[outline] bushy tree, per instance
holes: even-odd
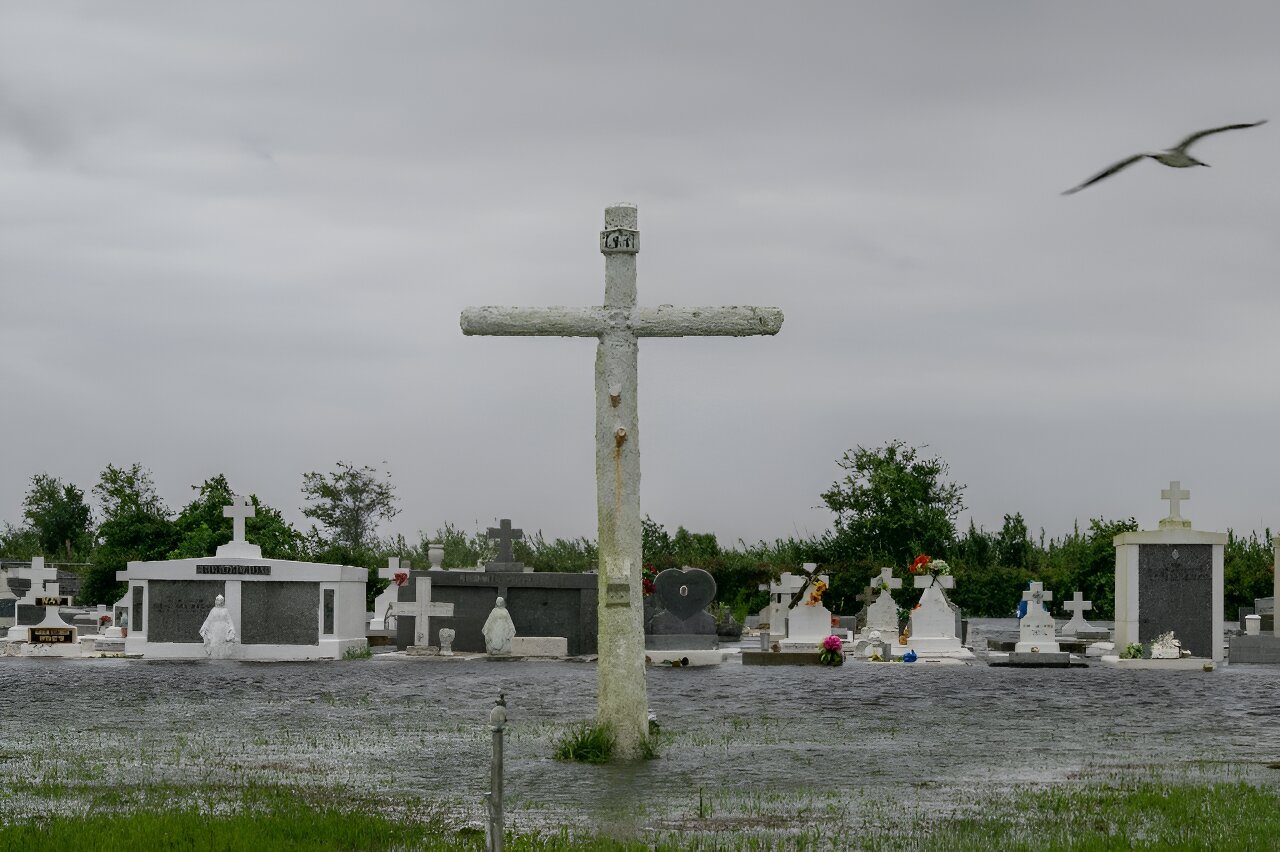
[[[962,495],[965,486],[947,482],[949,466],[939,457],[923,458],[918,448],[908,446],[900,440],[892,440],[880,449],[857,448],[846,452],[837,464],[847,474],[821,496],[827,507],[837,515],[829,545],[833,556],[843,560],[866,559],[879,560],[891,565],[906,566],[915,555],[923,552],[938,557],[946,556],[956,537],[954,523],[963,506]]]
[[[113,603],[123,595],[126,584],[116,581],[115,573],[125,569],[129,561],[164,560],[178,543],[178,533],[171,519],[169,510],[156,492],[150,471],[135,463],[126,469],[108,464],[93,491],[103,519],[98,529],[99,542],[92,555],[90,567],[83,577],[78,601],[85,605]]]
[[[91,544],[91,511],[84,499],[83,491],[73,484],[64,482],[45,474],[37,474],[32,477],[31,486],[24,500],[24,518],[35,533],[45,554],[71,561],[77,553],[85,553]]]
[[[224,516],[223,509],[231,504],[236,497],[224,475],[219,474],[198,485],[191,486],[199,495],[181,511],[174,522],[178,537],[177,543],[168,558],[195,558],[214,554],[217,547],[230,541],[233,534],[233,519]],[[264,558],[297,559],[303,555],[304,536],[284,519],[280,511],[263,503],[252,494],[250,498],[255,510],[255,515],[246,519],[246,539],[261,547]]]
[[[382,475],[376,469],[366,466],[358,467],[339,460],[336,471],[326,474],[312,472],[303,474],[302,492],[307,505],[302,508],[303,514],[317,521],[322,529],[312,531],[311,539],[316,550],[346,554],[353,565],[367,561],[377,541],[376,532],[379,523],[389,520],[399,513],[389,473]]]

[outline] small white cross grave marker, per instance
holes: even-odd
[[[1039,605],[1041,609],[1044,609],[1044,603],[1053,600],[1053,595],[1052,591],[1047,591],[1043,589],[1043,584],[1039,581],[1031,581],[1028,589],[1022,593],[1022,600],[1028,602],[1029,607],[1033,603]]]
[[[1161,520],[1159,525],[1163,528],[1167,527],[1188,528],[1192,525],[1190,520],[1183,518],[1180,513],[1180,502],[1191,498],[1190,491],[1182,489],[1180,481],[1170,481],[1169,488],[1161,490],[1161,499],[1169,501],[1169,516]]]
[[[394,602],[390,608],[390,616],[406,616],[415,618],[414,630],[415,636],[413,645],[419,647],[429,646],[429,620],[431,616],[451,617],[454,613],[454,604],[431,601],[431,580],[424,576],[418,576],[415,583],[415,600],[407,602]]]
[[[879,575],[871,577],[871,584],[874,589],[879,590],[887,590],[900,589],[902,586],[902,580],[894,577],[892,567],[882,567]]]
[[[1082,593],[1079,590],[1075,591],[1072,599],[1064,603],[1063,608],[1073,614],[1073,621],[1077,619],[1083,620],[1084,616],[1084,612],[1092,609],[1092,602],[1083,599]]]

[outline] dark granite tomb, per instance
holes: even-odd
[[[1212,544],[1144,544],[1139,547],[1138,570],[1138,595],[1139,607],[1138,634],[1140,643],[1149,643],[1165,632],[1173,631],[1183,647],[1197,657],[1213,658],[1212,565]]]
[[[428,644],[438,646],[440,628],[455,629],[454,652],[485,652],[482,626],[499,596],[503,597],[519,636],[557,636],[567,638],[567,653],[574,656],[597,653],[597,631],[598,576],[594,574],[547,572],[534,573],[453,571],[412,571],[410,581],[398,591],[398,601],[415,601],[417,576],[427,576],[432,582],[432,601],[454,604],[454,615],[430,617]],[[396,628],[396,644],[401,651],[413,643],[416,618],[400,615]]]
[[[202,643],[199,630],[211,609],[217,596],[224,593],[225,585],[224,581],[177,581],[153,580],[150,584],[148,598],[147,634],[149,642],[169,642]]]
[[[259,582],[245,582],[241,584],[241,644],[319,645],[320,590],[318,585],[312,583],[263,581]]]

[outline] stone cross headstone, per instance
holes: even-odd
[[[899,627],[898,606],[892,595],[892,590],[902,588],[902,580],[892,576],[892,569],[884,566],[878,576],[871,577],[871,588],[879,592],[874,601],[868,608],[866,623],[859,638],[869,639],[873,631],[878,633],[887,641],[892,642],[898,633]]]
[[[1189,490],[1182,489],[1179,481],[1170,481],[1169,488],[1161,490],[1161,499],[1169,502],[1169,515],[1158,523],[1160,528],[1191,528],[1191,521],[1182,517],[1180,511],[1180,501],[1190,499],[1191,495]]]
[[[641,570],[642,566],[637,387],[638,340],[643,337],[776,335],[784,318],[776,308],[730,307],[679,308],[668,305],[649,308],[637,306],[636,267],[638,247],[638,217],[635,205],[619,204],[607,208],[598,246],[605,257],[605,290],[603,306],[539,308],[481,307],[464,310],[460,328],[467,335],[528,335],[598,338],[595,376],[599,575],[597,721],[613,726],[620,756],[636,756],[648,730],[648,704],[645,685]]]
[[[1076,590],[1072,599],[1064,602],[1063,608],[1072,614],[1071,619],[1059,629],[1059,633],[1064,636],[1077,636],[1081,638],[1104,638],[1109,635],[1109,631],[1097,629],[1085,619],[1084,613],[1092,608],[1092,601],[1084,600],[1082,593]]]
[[[261,558],[261,547],[246,540],[246,519],[257,515],[252,501],[243,497],[233,497],[231,505],[223,508],[223,516],[233,520],[233,531],[232,540],[216,549],[216,555],[222,557],[234,557]]]
[[[519,529],[513,529],[510,519],[505,519],[500,520],[499,528],[489,527],[486,533],[486,538],[498,541],[498,551],[496,559],[485,564],[485,571],[491,573],[501,572],[506,573],[525,572],[525,566],[514,559],[512,547],[513,541],[523,539],[523,531]]]
[[[783,571],[778,581],[760,585],[759,590],[769,592],[770,601],[766,618],[769,624],[769,635],[781,638],[787,635],[787,615],[793,597],[805,584],[807,578]]]
[[[1060,649],[1055,636],[1056,625],[1052,616],[1043,604],[1053,599],[1053,593],[1044,589],[1040,581],[1032,581],[1022,595],[1022,599],[1027,602],[1027,613],[1019,620],[1019,640],[1014,648],[1016,653],[1057,653]]]
[[[389,556],[386,566],[378,568],[378,578],[393,581],[375,598],[373,612],[368,624],[368,630],[389,630],[387,621],[392,615],[392,608],[398,601],[399,587],[407,581],[411,567],[410,561],[394,556]]]
[[[433,616],[448,617],[454,615],[454,604],[434,602],[431,599],[431,580],[424,576],[417,576],[415,584],[415,601],[397,601],[391,607],[390,614],[397,617],[405,616],[414,617],[414,647],[423,648],[430,646],[429,618]]]

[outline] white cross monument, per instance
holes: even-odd
[[[223,516],[233,519],[233,534],[231,542],[217,547],[216,555],[220,557],[234,557],[261,558],[261,547],[246,541],[246,519],[256,515],[256,509],[249,499],[242,497],[232,497],[232,505],[223,507]]]
[[[431,582],[428,577],[419,575],[415,580],[415,601],[391,603],[389,614],[396,617],[407,616],[414,618],[414,641],[410,644],[415,647],[426,648],[430,643],[429,619],[433,616],[449,617],[454,614],[454,604],[431,601]]]
[[[1168,501],[1170,505],[1169,516],[1159,522],[1159,528],[1191,528],[1191,521],[1182,517],[1180,513],[1180,502],[1191,498],[1190,490],[1183,490],[1179,481],[1170,481],[1169,488],[1161,490],[1161,499]]]
[[[1075,636],[1078,629],[1090,630],[1094,628],[1084,619],[1084,613],[1092,608],[1092,602],[1084,599],[1082,593],[1076,590],[1072,599],[1065,602],[1063,608],[1072,613],[1072,618],[1061,628],[1060,633],[1066,636]]]
[[[666,304],[653,308],[636,305],[636,257],[638,250],[638,217],[635,205],[623,203],[606,208],[598,245],[605,258],[605,289],[603,306],[534,308],[482,307],[464,309],[460,325],[465,335],[597,337],[598,342],[595,373],[599,578],[597,694],[598,722],[613,725],[620,756],[636,756],[648,728],[640,574],[642,566],[637,384],[638,338],[645,337],[776,335],[784,318],[778,309],[739,306],[678,308]]]
[[[880,574],[871,578],[871,587],[878,591],[889,591],[902,588],[902,580],[894,577],[892,567],[882,567]]]

